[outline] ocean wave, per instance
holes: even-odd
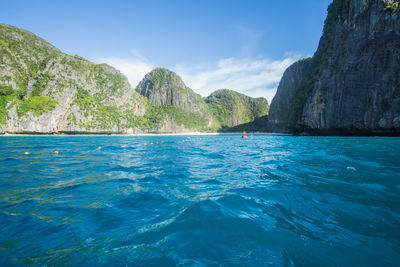
[[[400,261],[400,235],[398,229],[400,222],[400,166],[398,156],[400,141],[386,138],[311,138],[288,136],[255,136],[245,141],[238,136],[161,136],[57,137],[45,137],[3,138],[0,153],[0,265],[113,265],[174,266],[178,265],[263,266],[360,265],[365,266],[398,265]],[[55,147],[60,154],[51,153]]]

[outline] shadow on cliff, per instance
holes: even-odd
[[[254,121],[242,124],[232,127],[223,127],[217,131],[223,133],[232,132],[240,132],[244,131],[251,132],[266,132],[269,130],[267,129],[268,123],[268,115],[266,115],[261,117],[257,117]]]

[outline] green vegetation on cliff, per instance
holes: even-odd
[[[57,101],[52,98],[45,96],[32,96],[31,98],[25,99],[19,103],[17,110],[17,112],[20,117],[26,115],[27,113],[28,112],[32,112],[33,116],[38,116],[46,112],[50,111],[54,109],[57,103]]]
[[[145,76],[135,90],[146,97],[152,106],[146,113],[145,117],[153,118],[151,120],[157,118],[161,122],[182,126],[186,129],[207,131],[212,117],[203,98],[185,85],[181,78],[176,73],[164,68],[157,68],[145,75]]]
[[[312,91],[317,78],[326,65],[331,53],[329,45],[333,42],[335,30],[338,21],[345,19],[349,12],[349,8],[350,0],[335,0],[328,6],[328,15],[324,23],[323,34],[320,40],[319,45],[317,50],[311,59],[304,59],[307,60],[311,60],[310,66],[307,70],[295,94],[291,116],[291,120],[295,121],[300,119],[307,99]]]
[[[268,114],[269,107],[266,99],[262,98],[252,98],[234,91],[226,89],[222,89],[216,91],[209,96],[205,99],[210,111],[216,119],[220,125],[220,127],[232,127],[241,124],[248,123],[255,120],[256,118],[264,116]]]
[[[95,129],[107,130],[116,127],[119,129],[127,127],[127,124],[136,127],[141,126],[140,120],[134,119],[134,110],[129,106],[130,100],[134,102],[133,95],[126,91],[130,91],[134,94],[126,78],[121,74],[111,67],[105,64],[97,65],[76,56],[62,59],[62,64],[70,67],[84,77],[86,76],[90,83],[85,85],[73,79],[68,81],[67,87],[76,88],[76,93],[71,104],[79,107],[79,112],[84,117],[77,120],[75,115],[71,114],[70,118],[72,119],[74,123],[88,131]],[[96,89],[87,90],[87,86],[95,86]],[[130,99],[120,100],[121,97],[131,98]],[[142,98],[138,101],[144,101]]]
[[[167,89],[169,90],[176,91],[179,93],[185,93],[186,89],[187,89],[185,85],[179,76],[175,73],[167,69],[158,67],[154,69],[145,76],[142,82],[143,85],[139,85],[136,89],[139,93],[148,97],[153,94],[160,93],[165,94]]]
[[[54,109],[57,103],[55,99],[45,96],[33,96],[29,98],[24,98],[24,92],[21,92],[21,90],[14,90],[9,86],[0,85],[0,125],[6,123],[7,119],[8,111],[6,108],[9,103],[12,105],[17,105],[17,113],[19,117],[27,115],[27,112],[32,112],[33,116],[38,116],[46,112],[50,111]]]
[[[115,125],[120,126],[120,119],[121,115],[118,111],[117,107],[113,106],[106,106],[101,103],[100,99],[96,96],[89,93],[88,91],[78,87],[73,104],[79,106],[81,112],[83,113],[84,117],[92,116],[91,120],[87,120],[77,123],[82,127],[83,127],[87,130],[94,128],[102,129],[106,129]]]
[[[16,101],[18,99],[22,99],[23,95],[24,94],[20,95],[18,90],[13,90],[11,86],[0,85],[0,125],[5,124],[7,121],[8,111],[6,108],[8,102]]]
[[[24,97],[28,80],[36,76],[38,72],[42,71],[46,67],[46,63],[59,52],[55,47],[30,32],[5,24],[0,24],[0,67],[2,70],[0,77],[0,125],[6,123],[8,114],[7,103],[12,103],[18,105],[17,111],[19,116],[23,116],[30,110],[34,116],[38,116],[50,110],[54,109],[56,101],[49,97],[42,97],[40,94],[45,80],[40,80],[34,91],[35,98],[31,99]]]
[[[82,128],[86,130],[97,129],[109,129],[115,126],[122,126],[126,127],[126,123],[141,125],[136,119],[129,119],[134,116],[135,111],[129,107],[128,102],[137,100],[144,105],[146,100],[138,96],[130,86],[126,78],[120,72],[105,64],[98,65],[78,56],[71,56],[63,53],[42,39],[27,31],[5,24],[0,24],[0,66],[2,70],[0,74],[0,125],[6,124],[11,106],[16,106],[16,115],[20,118],[25,117],[29,111],[35,116],[39,116],[54,109],[57,105],[61,105],[60,113],[56,115],[67,118],[65,124],[73,128]],[[69,109],[75,105],[79,109]]]
[[[146,113],[145,117],[159,120],[163,119],[178,126],[182,126],[186,129],[205,131],[215,131],[245,123],[251,122],[257,118],[268,114],[268,104],[266,99],[262,98],[252,98],[230,90],[218,90],[205,99],[188,88],[177,74],[169,70],[162,68],[156,68],[147,74],[139,84],[135,90],[147,98],[152,105]]]
[[[7,24],[0,24],[0,64],[5,70],[9,71],[9,75],[5,75],[1,77],[2,82],[6,79],[11,83],[15,83],[15,89],[25,90],[28,79],[34,77],[38,72],[46,67],[46,63],[59,52],[56,48],[44,40],[29,32]]]
[[[361,135],[399,135],[400,121],[398,93],[400,93],[399,80],[400,53],[399,46],[399,15],[396,11],[400,5],[400,1],[378,0],[333,0],[328,9],[328,15],[325,21],[323,33],[317,50],[312,58],[294,64],[285,71],[271,106],[271,111],[268,124],[271,130],[285,132],[318,134]]]
[[[37,117],[35,128],[44,132],[51,131],[61,132],[98,131],[107,132],[141,131],[159,131],[168,132],[193,130],[200,131],[215,131],[225,127],[229,127],[251,122],[255,119],[268,114],[268,102],[262,98],[255,99],[229,90],[219,90],[207,98],[207,102],[198,94],[185,85],[181,78],[175,72],[162,68],[157,68],[146,75],[135,90],[130,85],[126,77],[117,70],[107,64],[95,64],[79,56],[71,56],[61,52],[49,43],[29,32],[6,24],[0,24],[0,130],[13,132],[26,131],[27,124],[31,118],[29,114]],[[52,112],[52,121],[41,115]],[[9,117],[14,123],[6,124]]]
[[[187,129],[202,131],[207,130],[208,118],[197,113],[189,113],[185,111],[179,107],[171,105],[156,106],[152,105],[147,109],[144,117],[147,121],[148,128],[149,130],[153,127],[159,124],[159,122],[164,120],[173,122],[177,125],[180,125]]]
[[[386,4],[385,11],[390,11],[395,12],[400,10],[400,0],[384,0],[385,4]]]
[[[190,113],[203,113],[207,112],[206,104],[205,103],[201,96],[185,85],[180,76],[170,70],[163,68],[155,68],[145,76],[136,88],[137,92],[149,99],[150,103],[157,106],[165,105],[170,105],[177,106]]]

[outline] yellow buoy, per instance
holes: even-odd
[[[60,153],[57,151],[52,152],[55,154],[56,154]]]
[[[125,144],[124,146],[123,144],[122,148],[126,148]]]
[[[24,152],[25,155],[29,155],[29,152]]]
[[[101,147],[100,145],[98,148],[99,150],[103,148]]]

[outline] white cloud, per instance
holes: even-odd
[[[277,88],[275,87],[273,88],[255,89],[251,90],[241,91],[241,93],[243,93],[249,96],[254,97],[263,97],[267,99],[269,104],[271,104],[271,102],[274,96],[275,96],[276,90]]]
[[[282,60],[240,58],[230,58],[222,59],[207,67],[198,65],[192,66],[188,66],[181,64],[176,65],[170,69],[180,75],[185,83],[196,92],[203,96],[207,96],[217,89],[229,89],[237,91],[253,97],[265,97],[271,103],[272,99],[276,92],[276,89],[284,71],[302,56],[295,54],[289,54]],[[135,50],[130,53],[134,56],[129,59],[110,57],[98,57],[95,61],[100,63],[104,62],[116,68],[126,75],[132,86],[135,87],[146,74],[155,67],[148,60]]]
[[[95,62],[102,63],[106,63],[114,67],[123,73],[128,79],[132,87],[136,87],[146,74],[151,71],[154,67],[149,61],[135,52],[135,57],[128,59],[119,58],[113,57],[102,57],[96,58]]]
[[[292,54],[281,60],[276,60],[262,59],[254,60],[246,58],[235,58],[221,59],[210,69],[202,69],[186,67],[181,65],[173,67],[173,70],[179,74],[188,86],[203,96],[207,96],[217,89],[227,88],[255,97],[263,96],[270,102],[275,94],[277,86],[285,70],[292,64],[300,58],[300,55]]]

